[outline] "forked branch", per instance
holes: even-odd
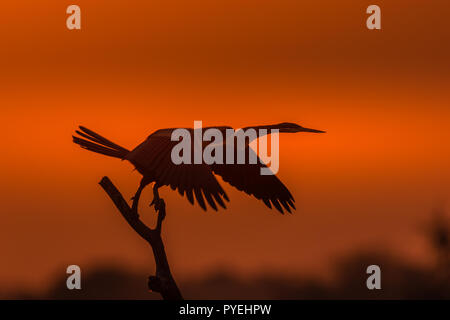
[[[109,196],[121,214],[132,228],[139,235],[150,244],[154,255],[156,266],[156,276],[149,276],[148,285],[150,290],[160,293],[164,300],[183,300],[182,296],[171,274],[161,235],[162,222],[166,214],[164,200],[159,197],[157,189],[154,189],[154,203],[156,212],[158,213],[157,224],[155,229],[151,229],[140,220],[137,211],[132,210],[121,194],[108,177],[103,177],[99,184]]]

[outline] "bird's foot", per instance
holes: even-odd
[[[158,218],[157,227],[156,229],[160,231],[161,229],[161,225],[166,215],[165,204],[164,200],[159,197],[158,188],[157,184],[153,188],[154,197],[150,205],[150,206],[154,206],[155,211],[158,213]]]
[[[152,202],[150,203],[150,207],[153,206],[154,206],[155,211],[165,211],[165,203],[163,199],[159,198],[154,198]]]
[[[164,200],[160,198],[154,198],[150,206],[154,206],[155,211],[158,213],[158,224],[159,226],[164,219],[166,215],[165,204]]]

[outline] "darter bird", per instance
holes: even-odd
[[[261,175],[261,169],[267,166],[258,158],[255,164],[246,163],[242,164],[213,163],[209,165],[205,163],[197,164],[174,164],[171,158],[171,150],[179,141],[172,141],[171,136],[175,128],[158,130],[153,133],[143,142],[131,151],[116,144],[87,128],[80,126],[73,138],[73,142],[90,151],[117,158],[130,161],[143,177],[133,199],[132,209],[137,212],[138,203],[141,193],[146,186],[154,182],[154,196],[158,198],[158,188],[169,185],[173,190],[177,190],[181,196],[185,195],[191,204],[194,204],[194,196],[201,209],[206,210],[206,202],[216,211],[219,206],[226,208],[225,202],[230,200],[214,175],[220,175],[223,180],[239,190],[253,196],[257,199],[262,200],[266,206],[270,208],[275,207],[279,212],[284,213],[283,209],[291,213],[291,209],[295,209],[294,199],[287,187],[274,175]],[[314,133],[324,133],[324,131],[306,128],[293,123],[282,123],[274,125],[255,126],[243,128],[244,132],[249,129],[253,129],[257,132],[264,128],[270,134],[271,130],[277,130],[281,133],[309,132]],[[217,129],[225,135],[225,131],[233,128],[225,126],[209,127],[203,129]],[[252,149],[248,144],[252,141],[248,138],[244,145],[245,154],[252,154]],[[222,145],[224,155],[227,151],[227,141],[223,141]],[[238,151],[239,143],[234,143],[234,156]],[[194,134],[194,129],[187,129],[190,133]]]

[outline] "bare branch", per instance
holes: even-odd
[[[183,300],[182,296],[171,274],[161,235],[161,231],[162,223],[166,214],[164,200],[160,198],[156,189],[154,192],[157,197],[155,200],[155,209],[158,214],[157,226],[153,231],[140,220],[136,209],[135,211],[130,207],[121,194],[108,177],[103,177],[99,184],[109,196],[121,214],[132,228],[138,234],[150,244],[153,252],[156,264],[156,275],[148,278],[148,286],[150,290],[160,293],[165,300]]]
[[[129,206],[121,194],[114,185],[108,177],[103,177],[99,184],[100,184],[105,191],[109,196],[114,203],[116,207],[125,219],[134,230],[143,238],[148,241],[151,236],[152,230],[145,225],[139,218],[139,217]]]

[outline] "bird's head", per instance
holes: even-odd
[[[306,128],[294,123],[291,123],[285,122],[274,126],[274,128],[279,130],[279,132],[283,132],[292,133],[301,132],[320,133],[325,133],[325,131],[318,130],[314,129]]]

